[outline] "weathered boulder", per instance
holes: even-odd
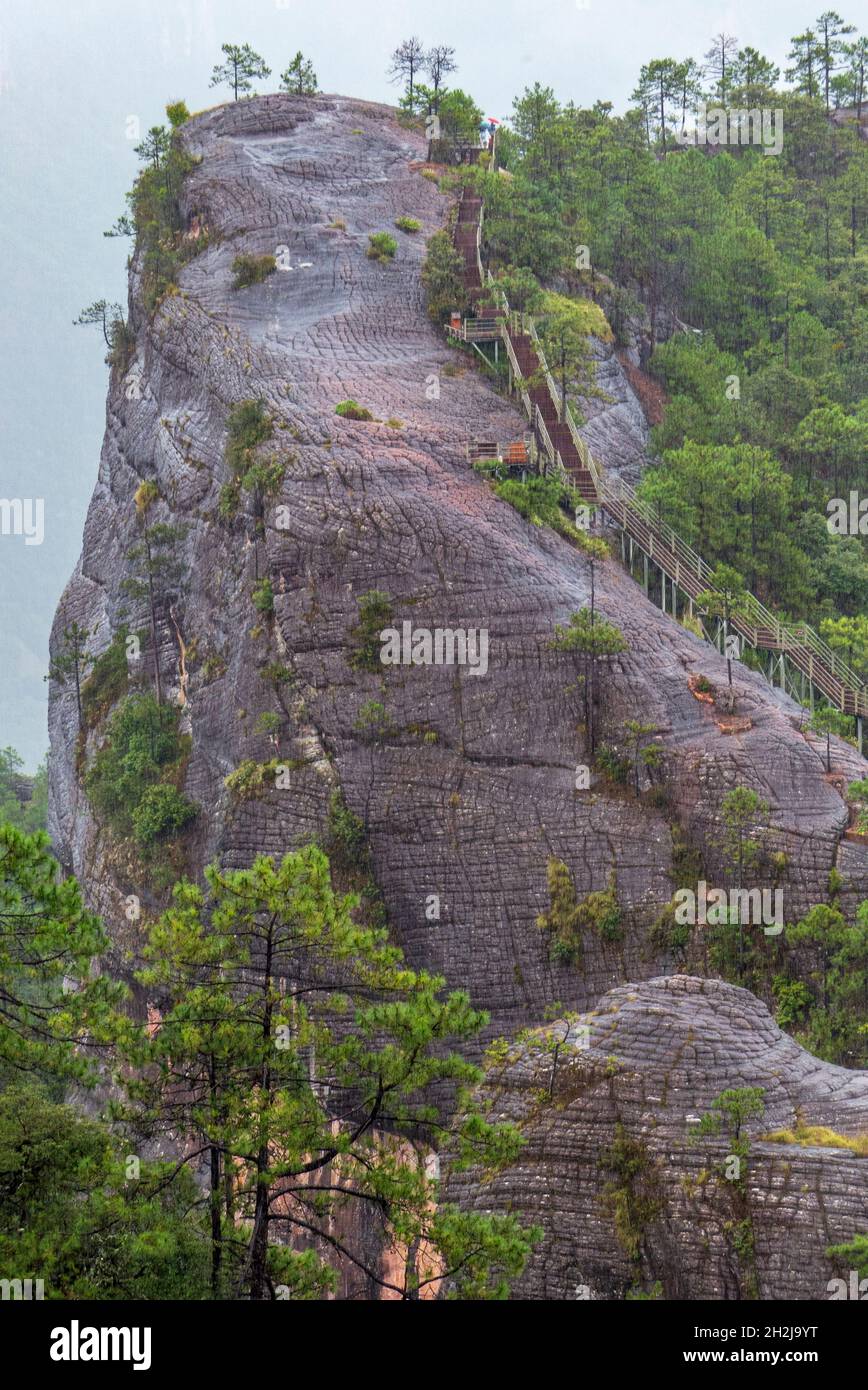
[[[632,1289],[671,1299],[827,1299],[830,1281],[849,1273],[826,1249],[866,1231],[868,1156],[858,1157],[844,1141],[868,1135],[868,1075],[820,1062],[783,1033],[753,994],[720,981],[679,975],[621,986],[605,995],[592,1012],[547,1026],[490,1066],[481,1093],[495,1117],[516,1122],[526,1143],[516,1164],[491,1179],[474,1170],[451,1175],[446,1196],[472,1208],[509,1211],[544,1233],[513,1296],[540,1299],[620,1299]],[[746,1123],[748,1150],[739,1169],[733,1162],[733,1135],[699,1136],[696,1124],[725,1089],[762,1088],[766,1110]],[[824,1145],[770,1141],[762,1136],[801,1128],[822,1127]]]
[[[795,708],[744,667],[737,676],[739,706],[751,729],[727,736],[687,686],[692,672],[723,685],[726,669],[716,653],[648,601],[615,560],[596,566],[596,607],[623,630],[629,646],[603,673],[600,717],[606,740],[617,744],[630,718],[653,724],[664,749],[666,796],[642,800],[593,776],[590,790],[576,791],[576,766],[586,762],[578,665],[549,646],[555,625],[589,602],[590,570],[581,553],[499,501],[465,460],[469,438],[519,439],[525,419],[428,320],[419,280],[425,237],[444,223],[450,203],[414,166],[426,153],[422,137],[401,127],[389,108],[335,97],[272,96],[229,105],[191,120],[183,138],[200,161],[181,194],[188,226],[210,230],[208,246],[181,269],[178,288],[148,317],[141,303],[141,264],[133,261],[130,296],[137,390],[116,373],[109,392],[105,441],[78,566],[61,601],[54,636],[73,618],[96,631],[100,651],[123,623],[145,628],[147,615],[121,591],[137,529],[134,494],[144,480],[157,485],[156,518],[185,524],[184,577],[159,620],[161,664],[193,738],[184,791],[202,808],[184,843],[192,874],[214,857],[238,866],[260,851],[278,854],[323,831],[335,787],[364,823],[392,930],[414,964],[441,971],[492,1013],[497,1032],[540,1020],[549,1001],[587,1008],[608,988],[670,967],[647,942],[647,925],[673,892],[673,827],[691,835],[705,852],[710,874],[722,870],[719,811],[721,795],[738,784],[753,786],[770,804],[767,846],[787,855],[781,878],[789,921],[826,896],[830,868],[839,865],[848,911],[868,892],[868,854],[852,842],[841,850],[847,808],[794,721]],[[72,690],[53,687],[51,703],[51,829],[59,851],[110,925],[124,972],[135,963],[141,930],[123,914],[126,895],[136,892],[150,912],[165,902],[93,818],[79,776],[105,731],[97,727],[79,750]],[[350,666],[360,594],[385,591],[397,626],[485,629],[490,637],[487,675],[456,665],[397,666],[369,672]],[[218,519],[228,410],[246,398],[262,398],[276,425],[270,448],[286,470],[257,547],[247,496],[235,521]],[[579,896],[605,887],[613,869],[628,928],[622,942],[588,939],[583,968],[554,961],[536,919],[548,906],[546,867],[552,857],[568,864]],[[268,761],[275,749],[254,727],[257,715],[276,706],[260,670],[279,659],[298,679],[279,747],[290,785],[240,801],[224,780],[245,759]],[[237,253],[276,254],[287,268],[246,289],[233,290],[231,263]],[[369,233],[391,228],[401,213],[421,219],[421,235],[397,233],[399,252],[388,266],[366,257]],[[258,573],[274,585],[274,618],[256,613],[250,595]],[[377,418],[367,424],[338,417],[335,405],[354,397]],[[372,727],[364,705],[382,705],[383,717]],[[134,679],[148,679],[148,652]]]

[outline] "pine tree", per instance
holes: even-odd
[[[205,886],[178,884],[174,904],[151,929],[142,983],[164,1001],[156,1027],[124,1035],[122,1052],[136,1074],[120,1076],[130,1095],[130,1117],[149,1137],[179,1131],[191,1136],[184,1163],[206,1164],[211,1217],[212,1289],[226,1297],[271,1299],[285,1286],[293,1297],[318,1296],[334,1279],[318,1252],[327,1248],[370,1286],[402,1299],[416,1299],[449,1281],[460,1296],[499,1297],[524,1263],[531,1237],[512,1218],[466,1213],[435,1203],[436,1189],[424,1159],[443,1131],[436,1091],[446,1083],[466,1085],[479,1079],[479,1071],[447,1047],[474,1036],[485,1021],[461,991],[442,996],[443,980],[409,970],[384,933],[363,928],[353,919],[359,900],[334,894],[326,855],[311,845],[276,862],[261,856],[245,870],[207,869]],[[471,1108],[456,1123],[450,1143],[453,1156],[494,1166],[515,1156],[518,1136],[510,1125],[492,1125]],[[386,1273],[351,1233],[355,1205],[371,1213],[400,1273]],[[346,1212],[345,1236],[336,1218]]]
[[[726,658],[729,693],[729,708],[731,713],[735,703],[732,678],[732,663],[729,641],[731,627],[734,619],[747,617],[749,613],[749,597],[741,575],[730,566],[720,563],[712,571],[708,581],[709,587],[696,596],[696,605],[706,613],[721,620]]]
[[[786,80],[795,85],[796,89],[812,100],[818,95],[818,85],[817,76],[820,64],[820,55],[816,33],[812,29],[808,29],[801,34],[791,38],[792,47],[787,56],[793,65],[785,71]]]
[[[161,523],[147,524],[147,515],[158,496],[155,485],[146,483],[137,492],[137,510],[140,526],[141,542],[129,549],[127,557],[133,567],[133,572],[122,581],[121,590],[135,600],[146,600],[148,605],[154,666],[155,693],[158,703],[162,701],[162,682],[160,656],[159,625],[163,607],[185,571],[177,548],[186,533],[186,527]]]
[[[431,79],[432,87],[432,111],[439,111],[441,99],[445,90],[444,79],[451,73],[457,70],[457,65],[454,60],[455,52],[454,48],[446,45],[435,45],[425,53],[424,66]]]
[[[77,326],[96,325],[100,327],[107,348],[111,351],[114,345],[117,323],[123,324],[123,312],[120,304],[101,299],[84,308],[73,322]]]
[[[722,102],[726,101],[733,82],[732,67],[738,54],[738,39],[721,31],[715,36],[711,48],[704,54],[706,63],[705,69],[706,75],[715,78],[715,95]]]
[[[62,686],[71,677],[74,684],[79,730],[83,725],[81,690],[81,684],[92,661],[86,649],[87,642],[93,634],[92,630],[82,627],[76,620],[64,628],[60,645],[55,651],[50,662],[48,674],[44,679],[55,681]]]
[[[314,95],[318,89],[318,79],[311,62],[307,61],[302,52],[298,51],[292,61],[281,75],[281,87],[288,92],[298,95]]]
[[[272,71],[267,67],[263,58],[248,45],[222,44],[221,50],[225,56],[225,61],[214,66],[209,84],[212,87],[225,84],[232,86],[235,101],[239,100],[239,95],[252,91],[252,79],[266,79]]]
[[[110,1009],[118,1003],[122,991],[105,977],[90,979],[91,960],[107,948],[107,939],[99,919],[85,908],[79,886],[73,878],[62,878],[47,835],[43,831],[27,834],[10,825],[0,826],[0,1076],[20,1075],[65,1076],[84,1082],[92,1078],[90,1059],[106,1036]]]
[[[833,73],[839,65],[839,60],[844,51],[843,37],[855,32],[854,25],[846,24],[840,15],[833,11],[824,11],[817,20],[816,25],[820,68],[822,73],[825,105],[827,112],[830,108],[830,89]]]
[[[767,816],[770,808],[751,788],[737,787],[722,797],[721,806],[721,816],[724,827],[722,847],[731,871],[735,874],[736,886],[740,893],[744,886],[745,874],[756,868],[761,856],[761,844],[749,833],[758,820]],[[738,925],[738,951],[737,962],[738,978],[742,979],[744,964],[744,924],[739,916]]]
[[[411,108],[413,107],[415,82],[418,74],[424,70],[426,59],[425,49],[421,41],[415,36],[402,42],[392,53],[387,75],[390,81],[396,84],[404,83]]]
[[[670,108],[680,97],[684,101],[685,74],[683,66],[670,58],[653,61],[641,69],[639,83],[631,98],[638,102],[644,112],[650,140],[651,124],[655,120],[664,156],[667,149],[666,139]]]
[[[592,755],[596,746],[596,722],[595,711],[597,703],[598,675],[600,663],[625,650],[627,643],[620,629],[595,612],[593,585],[593,574],[597,556],[591,555],[589,559],[592,581],[591,606],[572,614],[568,627],[556,626],[554,640],[549,644],[554,650],[579,653],[582,665],[582,688],[588,750]]]

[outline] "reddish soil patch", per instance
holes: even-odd
[[[700,675],[693,674],[688,677],[688,685],[692,693],[697,700],[701,702],[713,705],[715,701],[715,694],[714,690],[706,690],[699,688],[699,682],[704,678]]]
[[[662,386],[643,370],[632,363],[624,350],[619,349],[617,355],[627,378],[640,404],[648,424],[652,426],[660,424],[663,418],[664,410],[669,398]]]
[[[748,731],[753,727],[751,718],[745,716],[725,715],[719,717],[716,722],[721,733],[726,734],[736,734]]]

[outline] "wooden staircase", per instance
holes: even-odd
[[[541,456],[588,502],[597,505],[635,546],[670,580],[673,595],[680,591],[692,605],[700,593],[710,589],[711,567],[622,480],[609,477],[592,456],[578,433],[568,404],[563,407],[531,317],[511,311],[505,296],[484,271],[481,256],[482,199],[465,189],[458,210],[454,243],[463,261],[463,283],[473,313],[484,300],[488,315],[465,321],[465,337],[472,341],[474,322],[490,321],[494,303],[515,386],[532,427]],[[856,718],[860,749],[862,742],[861,720],[868,714],[868,687],[808,624],[786,626],[752,594],[748,595],[745,615],[731,618],[731,629],[753,648],[776,654],[837,709]]]

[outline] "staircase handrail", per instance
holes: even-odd
[[[714,570],[671,526],[656,514],[652,506],[621,478],[609,476],[604,467],[596,461],[578,431],[570,406],[567,402],[563,415],[580,460],[592,477],[601,506],[610,503],[609,509],[618,521],[616,507],[621,509],[626,530],[629,515],[638,530],[643,524],[651,539],[655,539],[702,583],[710,581]],[[806,623],[786,625],[750,591],[746,591],[744,602],[745,615],[732,618],[732,625],[756,647],[760,630],[770,633],[776,648],[818,657],[826,670],[841,683],[840,702],[843,709],[846,688],[853,694],[855,709],[868,711],[868,686],[846,662]],[[511,340],[510,331],[511,312],[506,293],[496,284],[491,270],[483,268],[481,256],[481,229],[483,210],[481,205],[477,234],[477,256],[481,284],[494,288],[495,302],[500,301],[503,318],[501,332],[517,384],[524,380]],[[557,415],[561,419],[561,403],[533,318],[523,313],[517,316],[522,330],[531,338]],[[559,451],[555,449],[539,406],[531,403],[527,391],[520,386],[522,402],[530,420],[540,433],[545,451],[553,464],[568,474]]]

